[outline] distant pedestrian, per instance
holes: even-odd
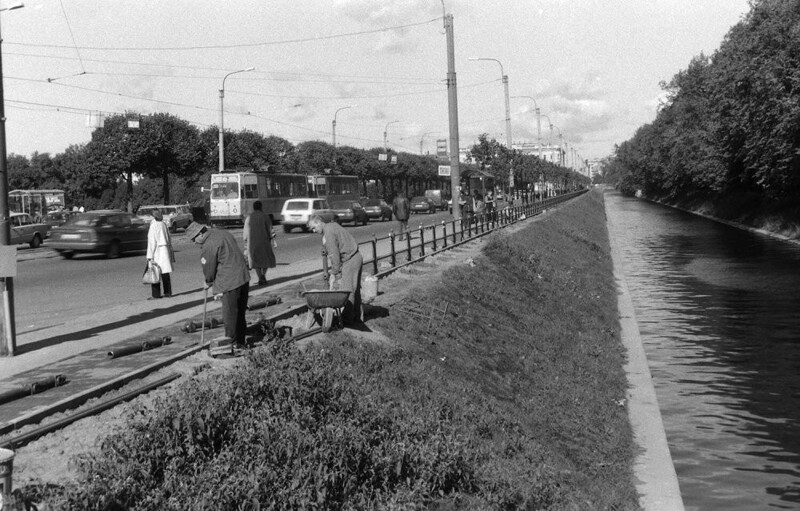
[[[392,208],[395,218],[400,222],[400,233],[398,239],[400,241],[404,240],[408,230],[408,221],[410,214],[410,208],[409,201],[401,191],[393,200]]]
[[[172,264],[175,260],[169,230],[167,226],[163,221],[163,216],[160,210],[155,209],[152,214],[153,220],[150,222],[147,239],[147,249],[146,256],[148,261],[157,264],[161,271],[161,283],[151,284],[151,297],[148,299],[155,299],[172,296],[171,276],[170,275],[173,270]],[[161,289],[163,283],[163,296]]]
[[[361,308],[361,289],[360,289],[363,259],[358,249],[358,245],[354,237],[336,222],[325,223],[317,214],[311,216],[308,225],[313,231],[322,235],[323,248],[327,255],[329,261],[327,278],[329,279],[330,288],[336,290],[346,290],[350,291],[343,315],[343,321],[346,326],[351,326],[362,321]]]
[[[222,294],[222,310],[225,335],[242,346],[245,342],[246,320],[245,316],[249,291],[250,272],[243,253],[232,234],[224,230],[211,228],[193,221],[186,230],[188,240],[201,245],[201,259],[206,289],[213,286],[214,294]]]
[[[480,216],[484,214],[485,210],[485,205],[483,200],[483,196],[476,190],[474,190],[473,195],[471,199],[472,205],[473,217],[476,223],[479,221]]]
[[[495,199],[492,190],[486,192],[486,197],[484,202],[485,206],[485,211],[487,215],[492,216],[495,210]]]
[[[258,279],[258,286],[267,286],[266,273],[268,269],[276,267],[276,258],[273,249],[273,242],[274,236],[270,217],[263,213],[261,201],[254,201],[253,206],[253,211],[245,220],[243,232],[243,238],[245,246],[245,250],[250,268],[255,269]]]

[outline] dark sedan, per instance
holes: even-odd
[[[361,202],[369,219],[391,220],[393,215],[392,208],[382,199],[365,199]]]
[[[336,221],[341,224],[347,222],[351,222],[355,225],[361,224],[366,225],[369,219],[366,212],[359,202],[355,201],[339,201],[331,203],[331,211],[332,209]]]
[[[60,226],[53,228],[47,246],[57,251],[63,258],[70,259],[77,253],[98,253],[105,254],[110,258],[115,258],[126,252],[142,251],[147,249],[147,241],[148,225],[130,213],[117,210],[98,210],[79,214]]]
[[[436,205],[430,198],[422,196],[412,197],[410,204],[410,209],[412,213],[419,213],[423,212],[428,213],[434,213],[436,210]]]

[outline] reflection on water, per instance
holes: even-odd
[[[621,249],[625,262],[625,272],[655,385],[686,510],[723,510],[800,509],[800,247],[668,208],[608,192],[606,198],[610,234]]]

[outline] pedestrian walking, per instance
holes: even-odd
[[[311,216],[308,225],[313,231],[322,235],[322,245],[329,261],[328,266],[328,275],[324,276],[333,290],[349,290],[348,301],[344,308],[343,321],[346,326],[351,326],[362,321],[361,303],[361,279],[363,258],[358,249],[358,245],[354,237],[336,222],[326,223],[316,214]]]
[[[255,270],[258,278],[258,286],[267,286],[266,273],[268,269],[276,267],[276,258],[273,249],[274,237],[271,219],[263,213],[261,200],[253,202],[253,212],[245,219],[243,233],[244,246],[250,268]]]
[[[161,282],[153,284],[151,284],[151,297],[147,299],[157,299],[172,296],[171,276],[170,275],[173,270],[172,265],[175,261],[170,234],[167,226],[163,221],[163,216],[160,210],[155,209],[152,214],[153,218],[149,226],[147,240],[147,250],[146,255],[148,263],[154,263],[158,265],[161,271]],[[162,283],[163,285],[163,296],[162,293]]]
[[[483,201],[483,197],[477,190],[473,190],[473,196],[471,197],[473,218],[475,223],[478,223],[481,216],[485,211],[485,205]]]
[[[403,241],[408,231],[408,221],[410,214],[410,207],[409,202],[401,190],[393,201],[392,208],[395,218],[399,221],[400,225],[399,227],[400,231],[398,240]]]
[[[495,209],[495,199],[493,191],[489,190],[486,194],[485,201],[484,200],[486,214],[491,218],[493,218]]]
[[[186,236],[193,242],[201,245],[201,263],[204,275],[204,285],[206,289],[212,286],[214,294],[221,294],[223,321],[226,335],[239,345],[245,345],[246,320],[245,315],[249,292],[250,272],[243,253],[232,234],[227,231],[208,227],[193,221],[186,230]]]

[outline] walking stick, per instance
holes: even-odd
[[[204,284],[204,290],[203,311],[203,315],[201,327],[201,347],[205,345],[204,340],[204,333],[206,321],[207,310],[207,306],[208,288]]]

